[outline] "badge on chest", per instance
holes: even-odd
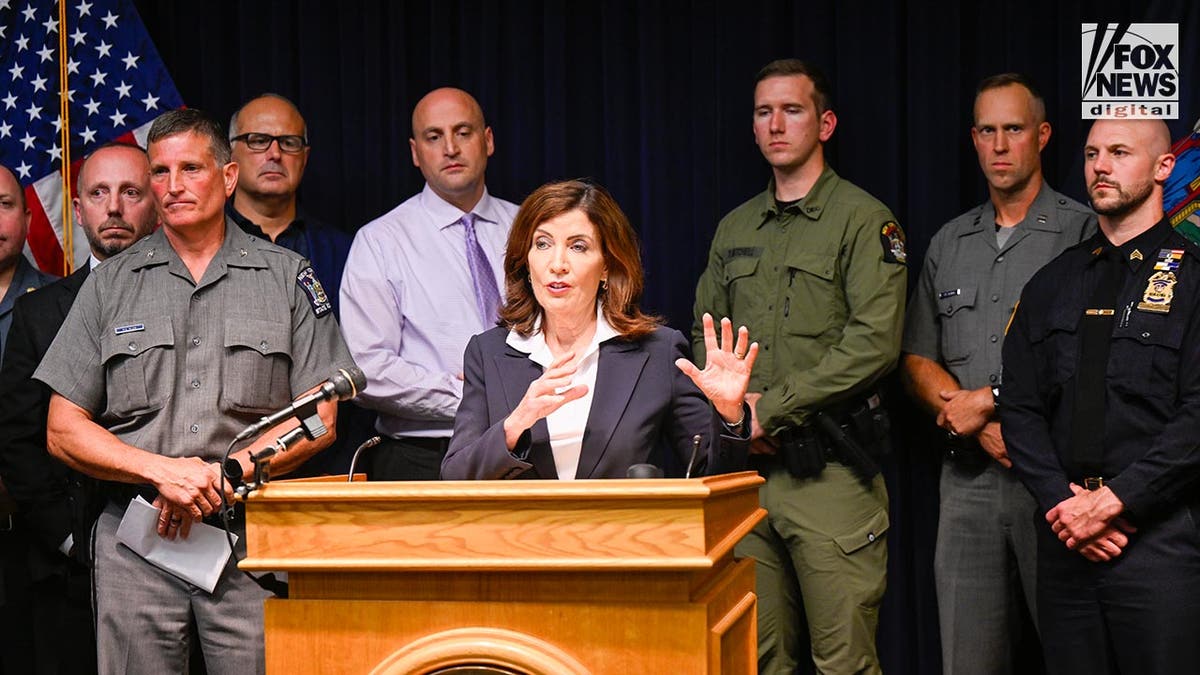
[[[1178,280],[1176,274],[1184,252],[1180,249],[1160,249],[1156,257],[1153,274],[1149,278],[1141,300],[1136,307],[1142,311],[1165,314],[1170,312],[1174,291],[1174,287]]]
[[[1173,297],[1173,290],[1177,280],[1174,272],[1155,271],[1150,277],[1146,288],[1143,293],[1142,301],[1138,303],[1137,308],[1142,311],[1167,314],[1170,310]]]

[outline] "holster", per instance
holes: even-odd
[[[795,478],[810,478],[820,474],[827,462],[832,461],[846,465],[864,482],[870,482],[881,470],[879,461],[891,451],[891,420],[876,394],[845,405],[832,407],[812,414],[806,424],[781,430],[775,434],[780,443],[779,453],[785,466]]]
[[[991,460],[990,456],[984,451],[975,437],[971,436],[947,436],[945,443],[945,454],[947,459],[961,471],[973,474],[977,474],[983,471]]]
[[[850,428],[845,428],[831,416],[822,412],[815,414],[815,421],[819,430],[829,438],[835,453],[856,475],[859,479],[865,482],[871,481],[881,470],[879,463],[871,453],[850,434],[853,430],[852,425],[845,425]],[[880,453],[877,442],[870,446]]]
[[[803,426],[783,429],[776,435],[780,442],[779,452],[790,474],[798,479],[817,477],[824,469],[826,464],[826,449],[809,424]]]

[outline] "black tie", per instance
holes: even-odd
[[[1104,457],[1103,447],[1106,405],[1106,378],[1117,300],[1125,278],[1127,269],[1119,248],[1107,247],[1098,257],[1093,272],[1095,281],[1091,295],[1080,323],[1080,337],[1070,443],[1072,463],[1086,476],[1101,476]]]

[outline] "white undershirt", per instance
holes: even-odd
[[[578,467],[584,433],[589,415],[595,387],[600,345],[604,342],[620,335],[608,323],[598,308],[596,330],[591,342],[583,352],[571,386],[582,384],[587,386],[587,392],[583,397],[567,403],[546,417],[546,421],[557,473],[559,480],[575,480]],[[552,363],[554,358],[546,342],[539,318],[532,335],[526,338],[510,330],[506,343],[513,348],[528,355],[529,359],[545,369]]]

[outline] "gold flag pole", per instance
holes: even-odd
[[[60,139],[62,151],[61,172],[63,188],[62,193],[63,262],[64,277],[74,270],[72,194],[69,118],[68,64],[67,41],[67,9],[66,0],[59,0],[58,6],[59,14],[59,76],[60,116],[61,122]]]

